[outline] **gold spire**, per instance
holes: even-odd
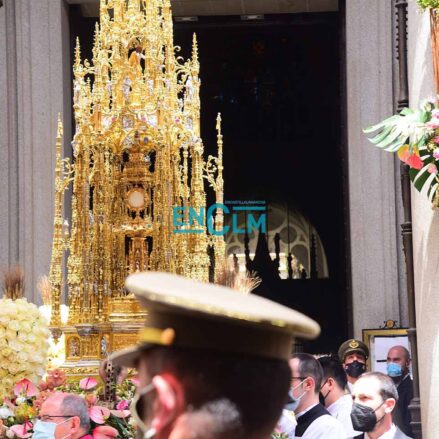
[[[55,155],[56,159],[55,170],[55,194],[54,217],[53,243],[52,250],[50,271],[49,280],[52,286],[52,301],[51,326],[61,326],[60,303],[63,280],[62,269],[62,263],[64,246],[63,239],[63,218],[62,214],[63,206],[63,194],[64,190],[63,183],[62,141],[63,135],[63,126],[60,115],[58,114],[56,145],[56,151]]]
[[[74,69],[75,73],[80,67],[81,65],[81,61],[80,44],[79,37],[77,37],[76,39],[75,54],[75,58]]]
[[[198,75],[199,71],[198,49],[198,45],[196,33],[193,34],[192,51],[192,60],[191,58],[193,72]]]

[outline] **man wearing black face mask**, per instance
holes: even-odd
[[[352,396],[346,391],[347,381],[346,374],[337,357],[335,356],[323,356],[318,359],[323,371],[323,378],[320,390],[321,402],[332,416],[339,420],[343,426],[346,433],[346,439],[351,439],[356,437],[362,433],[354,431],[351,420]]]
[[[348,381],[347,388],[351,394],[353,386],[357,380],[367,369],[366,361],[369,355],[369,349],[361,340],[351,339],[344,342],[340,347],[338,353],[339,358],[346,373]]]
[[[392,420],[392,412],[394,411],[398,397],[397,390],[391,378],[386,375],[379,372],[370,372],[362,375],[355,384],[353,390],[354,403],[352,408],[351,417],[353,426],[355,430],[364,432],[363,439],[410,439],[403,432],[396,427]]]

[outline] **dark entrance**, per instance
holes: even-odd
[[[270,262],[267,250],[272,253],[271,260],[275,259],[275,237],[270,228],[270,207],[268,214],[268,240],[260,245],[252,265],[264,280],[255,292],[297,309],[316,319],[322,325],[322,334],[318,340],[305,344],[304,349],[313,352],[335,351],[347,335],[347,288],[345,264],[346,254],[345,219],[343,213],[342,151],[341,144],[341,90],[339,28],[339,13],[291,14],[267,16],[262,21],[243,21],[238,17],[199,17],[198,23],[175,23],[175,42],[182,47],[183,54],[189,56],[193,31],[198,35],[201,71],[202,134],[208,151],[215,146],[214,120],[218,111],[223,115],[225,175],[225,200],[264,200],[269,205],[289,205],[288,212],[300,212],[308,221],[320,239],[326,255],[327,274],[318,263],[307,267],[306,279],[280,279],[270,275],[266,269]]]

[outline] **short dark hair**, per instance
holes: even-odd
[[[286,402],[291,378],[291,372],[287,361],[210,351],[206,350],[171,347],[155,347],[143,351],[142,356],[145,360],[147,369],[150,376],[166,371],[173,373],[180,381],[183,387],[188,411],[205,410],[207,404],[220,400],[224,401],[219,407],[224,407],[224,402],[228,400],[238,410],[240,417],[240,433],[233,436],[243,438],[270,434],[273,430],[280,417],[283,407]],[[235,418],[230,428],[236,431],[237,420]],[[214,404],[209,406],[211,411],[218,406]]]
[[[323,371],[321,366],[315,357],[310,354],[304,353],[295,353],[292,358],[299,360],[299,375],[302,377],[313,377],[315,384],[315,393],[319,393],[322,382],[323,375]]]
[[[347,385],[347,375],[337,356],[330,355],[318,357],[318,361],[322,367],[323,373],[323,381],[325,381],[330,377],[334,379],[337,384],[341,389],[345,389]]]
[[[60,409],[62,414],[70,415],[74,414],[74,415],[79,417],[80,421],[80,426],[83,431],[87,434],[90,429],[90,419],[88,413],[88,409],[86,401],[81,397],[77,395],[69,394],[62,399]]]
[[[392,379],[387,375],[380,372],[368,372],[361,375],[360,379],[367,378],[374,378],[378,380],[380,384],[380,394],[383,400],[390,398],[392,398],[398,401],[398,392],[396,387]]]

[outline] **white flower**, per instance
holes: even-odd
[[[20,323],[16,320],[11,320],[8,326],[10,330],[14,331],[18,331],[20,328]]]
[[[18,397],[16,399],[16,405],[21,405],[25,403],[26,402],[26,398],[22,396]]]
[[[0,299],[0,399],[10,393],[14,384],[20,379],[25,377],[36,381],[42,378],[47,363],[48,341],[50,333],[46,322],[36,306],[25,299],[18,299],[14,301],[9,299]]]
[[[0,418],[2,419],[6,419],[11,416],[13,416],[13,414],[10,409],[6,406],[2,406],[1,408],[0,406]]]
[[[15,435],[10,429],[7,429],[6,431],[6,435],[8,439],[13,439]]]

